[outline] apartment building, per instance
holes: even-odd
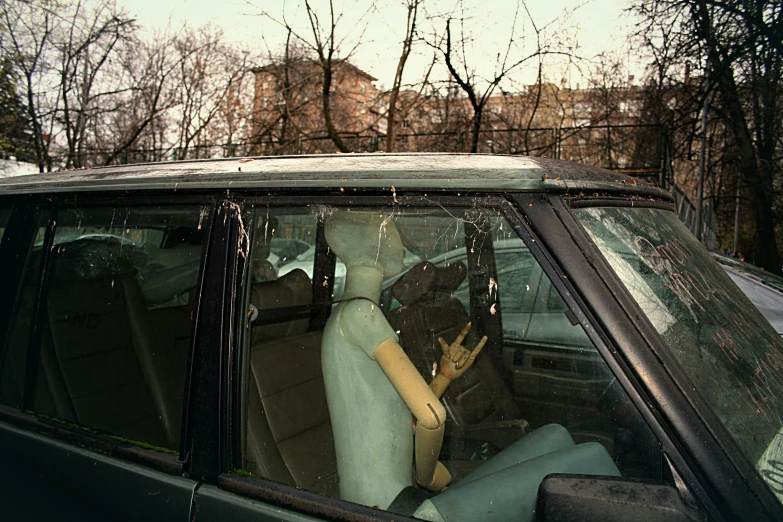
[[[647,137],[643,128],[630,126],[639,122],[645,89],[631,84],[630,79],[627,86],[611,87],[570,88],[564,84],[543,83],[529,86],[518,92],[507,92],[498,88],[483,106],[478,144],[479,152],[525,154],[571,160],[642,174],[654,163],[659,168],[662,144],[658,136]],[[252,154],[291,154],[335,152],[335,146],[328,137],[324,121],[322,88],[323,70],[319,63],[310,59],[296,59],[255,68],[255,87]],[[446,89],[403,90],[399,95],[395,117],[395,151],[470,151],[474,110],[468,99],[455,84]],[[347,61],[335,62],[330,93],[330,105],[333,124],[351,150],[362,153],[383,150],[387,130],[388,94],[378,88],[376,79]]]
[[[292,154],[330,152],[334,149],[327,135],[324,117],[323,82],[323,69],[318,62],[310,59],[297,59],[267,65],[253,70],[255,77],[255,91],[253,113],[253,136],[250,141],[252,152],[258,154]],[[329,98],[331,113],[334,125],[342,135],[349,137],[354,136],[379,135],[384,131],[385,119],[379,108],[382,104],[383,94],[375,84],[377,79],[346,61],[333,63],[333,75]]]

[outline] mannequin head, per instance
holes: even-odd
[[[387,277],[395,275],[402,271],[404,251],[399,233],[390,215],[374,212],[338,211],[329,217],[325,225],[325,235],[328,245],[336,255],[346,266],[349,272],[354,267],[374,268],[378,270],[382,276]]]

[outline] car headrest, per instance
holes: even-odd
[[[450,293],[456,290],[465,279],[467,273],[467,269],[464,264],[459,262],[438,266],[426,261],[416,265],[403,275],[392,287],[391,291],[393,296],[403,305],[413,304],[429,293],[435,293],[439,292]]]
[[[301,269],[295,269],[276,280],[253,284],[251,288],[251,303],[260,311],[267,309],[291,307],[295,306],[308,305],[312,303],[312,287],[310,277]],[[253,343],[269,341],[306,333],[309,323],[308,319],[294,320],[259,326],[253,328]]]
[[[278,221],[276,217],[270,215],[264,220],[259,221],[252,251],[252,257],[254,262],[259,262],[268,258],[271,251],[271,240],[278,225]]]

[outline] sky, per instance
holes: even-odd
[[[310,39],[311,33],[301,0],[125,0],[126,10],[149,32],[165,30],[167,26],[176,28],[186,23],[195,27],[211,23],[223,29],[226,39],[262,55],[279,52],[285,40],[285,32],[280,23],[285,18],[299,34]],[[624,58],[638,77],[640,67],[626,40],[633,27],[633,19],[624,10],[624,0],[530,0],[526,5],[534,24],[542,30],[544,41],[578,45],[571,52],[583,59],[580,68],[566,67],[567,59],[550,56],[545,63],[546,80],[558,83],[563,81],[573,87],[583,81],[591,59],[603,52],[612,52]],[[465,19],[466,35],[471,39],[466,60],[480,77],[490,77],[496,71],[498,50],[507,48],[513,27],[515,41],[508,58],[508,64],[531,54],[534,33],[523,8],[511,0],[424,0],[419,31],[431,39],[436,32],[443,33],[446,15]],[[350,52],[352,63],[377,78],[379,85],[388,87],[392,84],[404,34],[407,13],[404,0],[334,0],[337,13],[342,14],[336,29],[342,54]],[[423,41],[415,45],[406,68],[404,83],[416,82],[431,63],[434,50]],[[510,78],[515,86],[535,83],[537,68],[532,60],[514,71]],[[321,20],[328,19],[328,0],[311,0]],[[442,65],[435,74],[445,74]]]

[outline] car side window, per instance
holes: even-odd
[[[68,208],[44,217],[29,255],[11,324],[0,360],[0,387],[3,403],[112,436],[175,452],[179,450],[186,367],[192,332],[192,315],[201,263],[205,228],[201,226],[208,208],[195,205],[169,208],[156,207]],[[54,234],[43,233],[48,225]]]
[[[658,443],[583,330],[568,319],[567,306],[521,238],[495,208],[394,207],[259,208],[249,211],[243,223],[255,230],[243,287],[240,397],[240,457],[232,466],[251,475],[309,491],[428,520],[442,520],[442,513],[459,511],[469,520],[481,520],[489,511],[502,512],[507,519],[531,518],[539,483],[549,473],[575,473],[660,478]],[[278,270],[275,279],[259,281],[254,275],[268,256],[253,254],[283,235],[281,222],[309,219],[311,258],[307,264]]]

